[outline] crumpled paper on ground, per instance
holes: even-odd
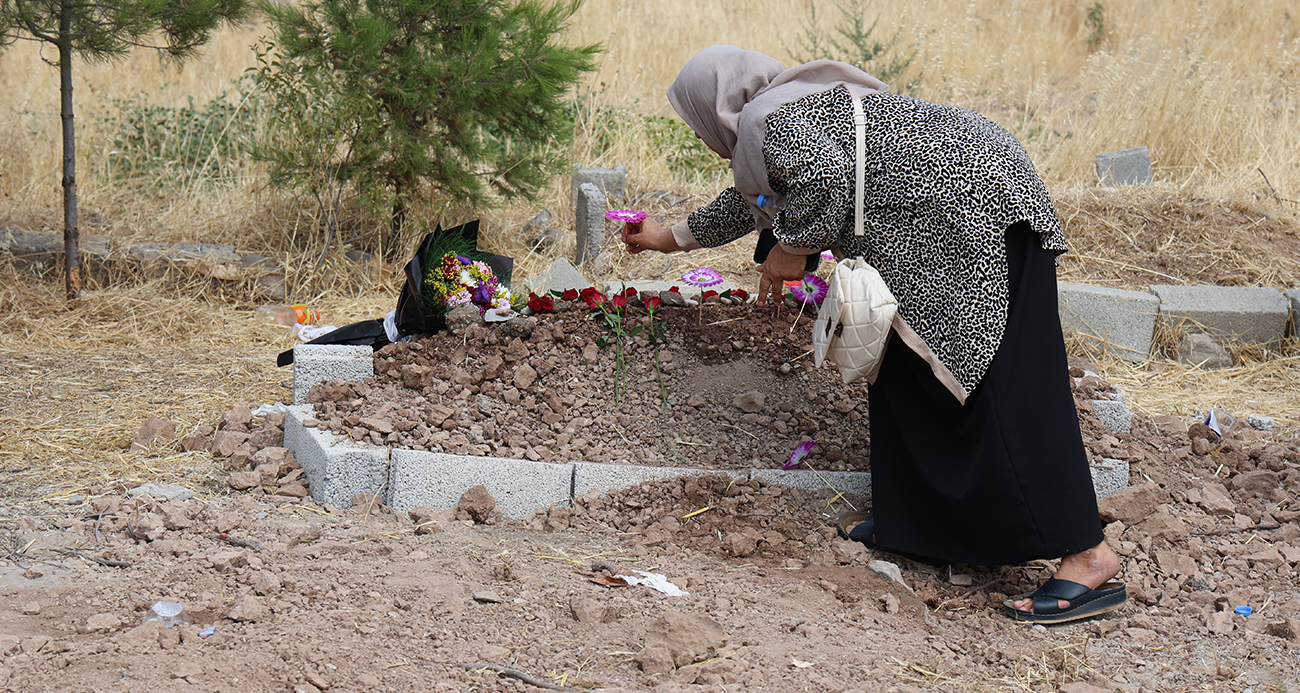
[[[679,588],[674,584],[668,581],[665,575],[635,570],[641,577],[626,575],[616,575],[632,585],[641,585],[649,587],[669,596],[688,596],[689,593]]]

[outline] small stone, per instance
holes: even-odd
[[[165,445],[175,439],[176,429],[176,424],[172,421],[154,416],[150,417],[144,421],[130,446],[131,452],[143,452],[156,445]]]
[[[765,402],[765,395],[759,391],[750,391],[737,395],[733,400],[733,405],[739,409],[747,413],[757,413],[763,409]]]
[[[261,474],[255,471],[231,472],[228,482],[231,488],[238,490],[247,490],[261,485]]]
[[[482,603],[490,603],[494,604],[503,602],[505,598],[493,591],[481,591],[473,593],[472,597],[474,601]]]
[[[100,613],[92,616],[86,621],[85,630],[88,632],[105,632],[113,630],[120,626],[122,622],[117,616],[111,613]]]
[[[973,575],[962,573],[954,574],[948,579],[951,585],[963,587],[968,587],[973,585]]]
[[[576,595],[571,598],[570,607],[573,615],[580,623],[589,624],[596,624],[611,621],[610,614],[611,610],[600,600],[590,597]]]
[[[457,505],[457,516],[459,520],[464,513],[464,519],[470,519],[479,524],[486,523],[495,508],[495,500],[482,484],[469,488],[461,497]]]
[[[893,581],[902,586],[910,592],[913,591],[904,580],[900,568],[895,564],[887,561],[879,560],[873,560],[868,563],[868,567],[876,573]]]
[[[253,577],[252,586],[254,590],[258,595],[265,596],[278,594],[282,588],[280,580],[276,574],[269,571],[264,570],[259,572]]]
[[[31,568],[23,572],[22,576],[27,579],[32,580],[38,579],[44,576],[44,572],[39,569],[35,568]]]
[[[22,613],[33,616],[41,613],[42,606],[39,602],[33,601],[22,604]]]
[[[266,617],[267,611],[266,607],[254,596],[250,595],[247,595],[237,600],[234,607],[228,613],[227,617],[234,621],[241,622],[257,622],[262,620]]]
[[[1269,431],[1274,429],[1277,425],[1276,420],[1271,417],[1252,415],[1247,417],[1247,423],[1253,428],[1264,431]]]
[[[197,677],[202,674],[202,667],[195,663],[188,662],[181,664],[170,673],[170,678],[175,679],[189,679],[192,677]]]
[[[247,566],[248,562],[247,554],[242,551],[225,551],[214,554],[210,559],[214,570],[221,573],[231,573],[236,571],[240,568]]]

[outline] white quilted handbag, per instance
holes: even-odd
[[[897,309],[897,301],[878,271],[861,257],[843,259],[837,264],[830,279],[828,293],[820,308],[813,326],[814,360],[818,367],[827,359],[838,368],[845,384],[851,383],[865,376],[869,382],[874,380],[883,357]],[[855,200],[855,235],[863,236],[863,204],[865,156],[865,117],[860,99],[853,98],[856,131]]]

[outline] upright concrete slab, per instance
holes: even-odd
[[[572,181],[572,187],[575,197],[580,186],[584,184],[592,184],[607,198],[619,200],[625,198],[627,168],[624,164],[613,168],[587,167],[575,164],[573,168]]]
[[[391,486],[389,482],[389,451],[385,448],[371,448],[353,447],[338,439],[331,433],[303,425],[303,421],[312,417],[314,411],[310,405],[288,406],[285,417],[284,446],[293,451],[297,461],[304,471],[314,500],[341,508],[351,507],[351,498],[358,493],[376,494],[387,504],[391,505]]]
[[[583,183],[577,187],[575,203],[575,216],[576,244],[575,263],[580,265],[588,260],[596,257],[605,244],[605,213],[608,209],[606,197],[596,185],[589,183]]]
[[[1231,337],[1249,344],[1264,344],[1277,342],[1285,336],[1290,313],[1290,304],[1278,289],[1266,287],[1240,287],[1152,285],[1150,290],[1159,297],[1161,318],[1173,322],[1189,319],[1193,331],[1202,331],[1215,337]]]
[[[580,497],[594,491],[603,494],[629,487],[640,483],[684,476],[702,476],[708,474],[726,474],[738,480],[748,480],[749,470],[710,470],[694,468],[658,467],[635,465],[622,465],[579,462],[574,464],[574,477],[573,492],[575,497]]]
[[[867,497],[871,496],[871,474],[867,472],[839,472],[827,471],[815,472],[805,469],[793,470],[767,469],[752,469],[750,475],[750,479],[761,479],[774,484],[780,484],[805,491],[814,492],[832,487],[838,492],[847,493]]]
[[[562,292],[569,289],[581,290],[594,285],[566,258],[561,257],[555,259],[549,269],[543,274],[530,278],[527,283],[528,290],[541,296],[553,290]]]
[[[1101,153],[1095,156],[1096,170],[1099,181],[1104,185],[1113,186],[1132,186],[1150,184],[1153,180],[1149,151],[1146,146]]]
[[[396,512],[405,512],[422,505],[435,510],[447,509],[456,505],[464,492],[475,485],[483,485],[493,497],[504,516],[519,518],[557,503],[567,503],[571,498],[574,467],[572,463],[559,464],[502,458],[466,456],[420,451],[396,449],[392,451],[391,494],[389,504]]]
[[[330,380],[363,381],[374,376],[373,349],[366,345],[322,345],[301,344],[294,346],[294,405],[306,404],[310,388],[320,382]]]
[[[1152,293],[1065,283],[1058,283],[1058,310],[1064,331],[1068,334],[1077,334],[1103,350],[1130,361],[1144,362],[1149,356],[1156,322],[1160,309],[1160,299]]]

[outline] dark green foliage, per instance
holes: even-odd
[[[917,49],[902,45],[902,28],[887,38],[881,38],[876,33],[880,18],[879,14],[868,21],[869,0],[835,0],[834,4],[840,13],[840,21],[833,34],[826,36],[817,28],[818,14],[815,2],[809,0],[809,17],[802,23],[802,33],[793,52],[796,58],[802,62],[824,59],[841,61],[856,66],[890,85],[893,93],[916,94],[921,82],[920,72],[907,81],[902,81],[907,75],[917,55]]]
[[[1089,49],[1097,49],[1105,37],[1105,29],[1103,11],[1103,6],[1101,2],[1094,2],[1092,6],[1087,9],[1085,21],[1089,31],[1086,41]]]
[[[101,62],[125,55],[131,48],[142,45],[145,39],[157,36],[163,43],[154,47],[174,58],[183,59],[194,54],[222,24],[240,19],[245,13],[246,0],[62,0],[0,0],[0,44],[25,37],[57,44],[65,40],[72,50],[88,62]],[[60,19],[68,20],[70,32],[60,37]]]
[[[562,169],[557,146],[571,138],[572,124],[565,116],[565,94],[592,65],[598,46],[567,47],[555,39],[579,4],[574,0],[552,4],[537,0],[321,0],[298,7],[273,2],[263,5],[276,30],[275,40],[260,47],[258,77],[273,110],[272,136],[261,155],[271,163],[272,182],[339,202],[349,190],[373,213],[387,213],[392,234],[402,231],[410,203],[434,191],[463,203],[481,207],[497,197],[530,196]]]

